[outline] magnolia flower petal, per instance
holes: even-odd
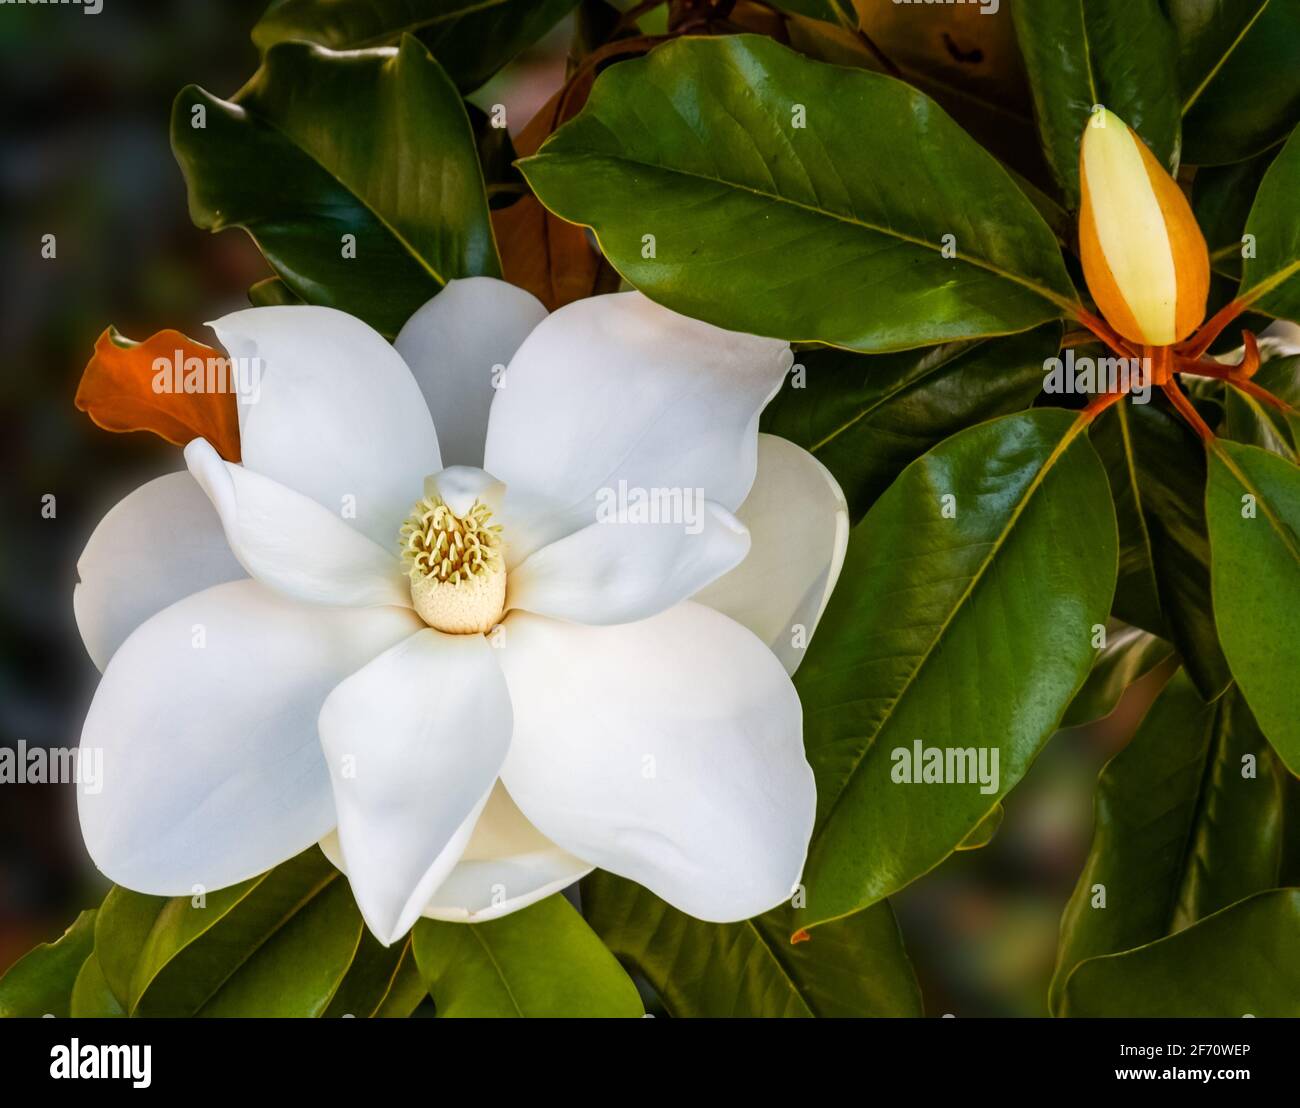
[[[261,372],[257,387],[238,397],[243,465],[313,499],[387,549],[396,541],[397,530],[420,493],[423,477],[442,469],[433,421],[417,383],[398,352],[370,327],[345,313],[324,307],[296,305],[246,309],[226,316],[211,325],[232,358],[258,358]]]
[[[443,290],[417,310],[403,327],[393,343],[415,376],[433,415],[444,465],[482,466],[485,436],[495,385],[521,343],[547,314],[546,309],[531,293],[494,278],[474,277],[449,281]]]
[[[521,813],[499,780],[493,787],[484,808],[462,823],[452,841],[468,842],[448,877],[438,888],[422,913],[425,917],[452,922],[481,922],[507,915],[562,890],[595,868],[571,855],[545,837]],[[348,872],[336,832],[332,832],[319,842],[321,849],[338,869]]]
[[[554,844],[526,819],[500,781],[494,787],[461,859],[424,909],[425,917],[453,922],[481,922],[507,915],[564,889],[595,868]]]
[[[716,503],[697,501],[688,522],[643,522],[613,515],[537,550],[509,575],[507,606],[573,622],[604,625],[633,622],[665,611],[740,564],[750,549],[750,535],[736,517]]]
[[[77,564],[80,583],[73,588],[73,607],[77,625],[92,661],[103,672],[113,654],[132,631],[159,610],[197,591],[245,576],[244,570],[229,549],[219,519],[201,488],[187,472],[161,476],[141,486],[114,506],[95,528]]]
[[[427,627],[382,654],[338,685],[325,701],[319,716],[319,732],[333,786],[340,848],[357,903],[369,927],[379,940],[388,945],[411,927],[434,892],[452,870],[469,840],[474,818],[484,807],[509,745],[512,723],[510,698],[493,649],[482,635],[447,635]]]
[[[409,586],[396,550],[388,551],[309,498],[243,466],[224,461],[204,439],[194,439],[183,451],[192,474],[219,515],[231,550],[250,575],[289,598],[306,602],[351,607],[383,605],[410,606]]]
[[[515,712],[515,733],[501,776],[519,808],[542,833],[579,858],[640,883],[687,914],[709,921],[736,921],[765,911],[789,896],[801,872],[813,824],[816,787],[802,747],[800,703],[789,678],[771,651],[747,629],[713,610],[688,601],[648,620],[609,628],[567,624],[522,612],[510,615],[500,656]]]
[[[82,733],[81,758],[103,763],[96,783],[83,776],[77,792],[82,834],[94,863],[114,882],[139,892],[188,896],[196,886],[214,890],[261,873],[313,844],[336,823],[328,775],[315,725],[321,704],[337,682],[418,628],[420,622],[409,610],[394,608],[342,609],[292,603],[253,581],[241,580],[208,588],[161,611],[136,630],[115,653],[93,698]]]
[[[744,500],[756,473],[757,415],[778,388],[793,359],[788,343],[731,332],[683,317],[634,292],[592,297],[566,305],[543,320],[518,349],[493,400],[483,466],[507,484],[506,525],[529,539],[510,538],[510,567],[539,547],[595,522],[600,490],[664,490],[694,491],[734,512]]]
[[[760,433],[758,471],[754,486],[737,515],[751,533],[752,550],[740,565],[696,594],[693,599],[725,614],[750,629],[771,648],[792,675],[797,668],[839,577],[848,543],[849,517],[845,496],[831,473],[807,451],[779,437]]]

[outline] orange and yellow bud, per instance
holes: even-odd
[[[1081,210],[1080,215],[1080,253],[1087,285],[1104,318],[1121,335],[1134,343],[1165,347],[1186,338],[1203,321],[1209,287],[1210,266],[1206,243],[1183,192],[1137,135],[1117,115],[1098,107],[1084,130],[1080,155]]]

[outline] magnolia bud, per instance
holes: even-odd
[[[1184,193],[1139,138],[1119,117],[1099,106],[1084,129],[1080,158],[1081,203],[1080,218],[1080,252],[1086,283],[1104,318],[1121,335],[1134,343],[1165,347],[1186,338],[1204,319],[1210,272],[1207,246]]]

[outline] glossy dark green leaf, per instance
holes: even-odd
[[[415,34],[427,45],[452,80],[466,93],[481,85],[522,50],[539,39],[576,6],[578,0],[333,0],[332,4],[312,0],[289,0],[269,10],[253,29],[253,39],[263,50],[279,42],[294,40],[308,41],[340,50],[389,45],[406,33]]]
[[[70,1015],[75,1018],[123,1018],[127,1014],[106,981],[100,964],[92,950],[78,974],[71,994]]]
[[[1116,528],[1104,471],[1075,415],[1058,409],[1040,409],[980,424],[948,439],[906,469],[852,532],[842,578],[854,587],[837,592],[795,678],[805,712],[805,746],[817,780],[818,814],[803,880],[808,892],[804,927],[831,920],[882,899],[936,865],[964,840],[1023,774],[1056,725],[1093,664],[1092,628],[1105,622],[1116,582]],[[927,747],[982,751],[989,771],[996,753],[999,771],[986,792],[980,783],[901,783],[894,780],[917,743]]]
[[[1225,425],[1222,433],[1235,441],[1258,446],[1293,462],[1300,461],[1300,416],[1280,410],[1237,388],[1228,387],[1225,393]],[[1300,411],[1300,355],[1266,361],[1252,378],[1255,383],[1289,404],[1294,411]]]
[[[1246,224],[1246,234],[1250,236],[1254,254],[1245,258],[1238,298],[1258,311],[1285,319],[1300,319],[1300,220],[1296,220],[1296,198],[1300,193],[1300,127],[1297,127],[1263,177]]]
[[[1079,726],[1104,718],[1114,711],[1125,690],[1136,681],[1173,655],[1173,646],[1166,641],[1139,628],[1123,626],[1108,632],[1106,644],[1099,652],[1086,681],[1068,708],[1061,722],[1062,728]]]
[[[673,1017],[807,1018],[812,1017],[922,1016],[921,996],[890,905],[884,902],[814,930],[806,940],[791,942],[797,927],[790,909],[777,909],[750,920],[725,924],[704,922],[683,914],[637,884],[598,870],[581,883],[585,919],[617,957],[649,982]]]
[[[1080,206],[1079,147],[1083,130],[1095,105],[1102,104],[1125,120],[1171,172],[1177,168],[1180,144],[1180,117],[1172,32],[1156,0],[1037,0],[1012,5],[1016,31],[1034,94],[1035,112],[1044,151],[1071,208]]]
[[[1213,700],[1232,679],[1218,642],[1210,590],[1210,554],[1204,507],[1206,472],[1205,452],[1200,440],[1157,393],[1148,404],[1124,403],[1113,406],[1095,422],[1092,438],[1108,472],[1120,527],[1120,574],[1115,606],[1116,617],[1166,638],[1174,644],[1203,696]]]
[[[0,1017],[68,1017],[74,985],[83,964],[92,952],[94,939],[95,909],[81,913],[65,934],[53,942],[37,946],[11,966],[0,979]]]
[[[1213,586],[1216,617],[1224,650],[1236,679],[1263,731],[1294,774],[1300,775],[1300,715],[1297,711],[1297,677],[1300,673],[1300,576],[1300,467],[1263,449],[1219,439],[1211,453],[1209,482],[1206,499],[1213,556]]]
[[[1165,0],[1176,37],[1182,97],[1184,160],[1195,165],[1214,165],[1239,161],[1257,154],[1285,136],[1300,113],[1300,69],[1295,62],[1300,53],[1300,6],[1292,0]]]
[[[425,995],[423,983],[416,969],[410,936],[385,948],[368,930],[363,930],[360,943],[345,976],[324,1013],[325,1018],[349,1016],[367,1018],[409,1005],[401,1015],[408,1015]]]
[[[795,357],[806,373],[794,372],[761,417],[763,429],[801,445],[826,465],[844,489],[853,522],[857,522],[905,466],[949,436],[975,423],[1030,407],[1042,388],[1045,360],[1056,355],[1062,330],[1054,323],[1020,335],[952,343],[925,350],[868,356],[827,347],[803,351]]]
[[[1243,255],[1243,235],[1250,209],[1264,174],[1278,153],[1274,149],[1249,160],[1219,167],[1205,167],[1196,172],[1193,182],[1194,213],[1206,239],[1214,272],[1233,278],[1234,282],[1240,280]]]
[[[675,40],[638,59],[611,66],[599,77],[587,106],[520,166],[544,204],[562,218],[593,227],[609,260],[636,287],[675,310],[736,330],[878,352],[1024,330],[1068,312],[1077,300],[1052,231],[998,163],[924,95],[891,77],[810,61],[767,39],[743,35]]]
[[[637,1017],[644,1011],[634,984],[590,927],[562,895],[556,894],[527,908],[480,924],[451,923],[420,919],[412,933],[416,960],[440,1017]]]
[[[150,897],[117,888],[106,899],[95,934],[95,949],[108,985],[128,1014],[152,1016],[222,1015],[319,1016],[326,1010],[349,969],[361,938],[362,922],[346,882],[318,849],[312,848],[266,874],[199,899]]]
[[[577,5],[577,0],[507,0],[468,13],[452,21],[436,23],[420,33],[419,37],[429,47],[452,79],[464,93],[478,88],[523,50],[540,39]]]
[[[398,49],[335,54],[298,42],[272,47],[254,78],[228,103],[192,85],[180,92],[172,113],[172,144],[187,181],[191,216],[197,225],[213,231],[235,226],[246,228],[285,284],[305,301],[348,310],[390,336],[450,278],[500,272],[473,136],[457,91],[422,44],[408,36]]]
[[[413,33],[441,23],[453,21],[475,11],[505,5],[505,0],[313,0],[281,0],[271,5],[253,29],[252,39],[263,51],[280,42],[296,40],[317,43],[338,50],[345,50],[384,45],[405,33]]]
[[[1066,979],[1077,964],[1095,956],[1120,952],[1162,939],[1251,894],[1277,886],[1282,860],[1285,768],[1271,750],[1235,687],[1207,706],[1184,671],[1177,672],[1151,707],[1129,744],[1102,771],[1097,790],[1094,837],[1087,862],[1063,916],[1057,968],[1051,990],[1053,1008],[1059,1004]]]
[[[1258,894],[1225,909],[1176,934],[1128,952],[1092,959],[1080,965],[1068,979],[1061,1014],[1076,1017],[1300,1017],[1300,962],[1294,955],[1300,943],[1300,889],[1278,889]]]
[[[1004,818],[1005,810],[1002,804],[998,804],[981,821],[955,848],[959,851],[982,849],[992,841],[1000,827]]]
[[[256,283],[248,290],[248,297],[251,304],[256,307],[290,305],[303,303],[302,298],[295,294],[279,277],[270,277]]]

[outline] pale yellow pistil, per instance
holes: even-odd
[[[419,617],[437,630],[457,634],[484,633],[499,621],[505,605],[506,573],[501,546],[501,525],[491,523],[492,511],[478,500],[464,517],[458,516],[439,498],[427,496],[416,503],[410,516],[400,529],[399,541],[409,577],[412,602]]]

